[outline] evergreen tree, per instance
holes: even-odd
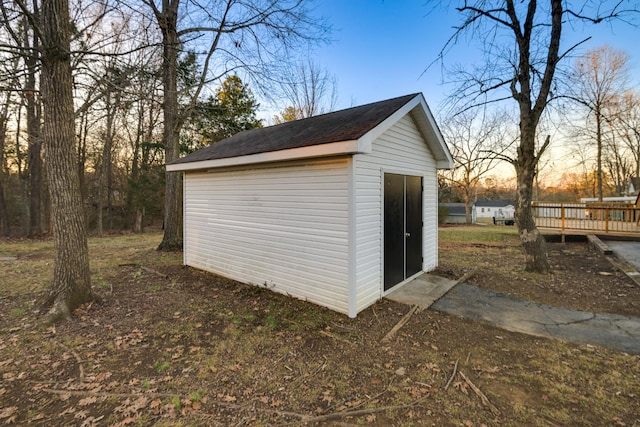
[[[214,96],[210,96],[207,100],[199,102],[192,117],[192,127],[194,132],[189,141],[182,141],[187,144],[182,149],[187,152],[216,142],[229,137],[241,131],[264,126],[261,121],[255,116],[259,105],[249,87],[236,75],[232,75],[223,81],[222,85],[217,89]]]

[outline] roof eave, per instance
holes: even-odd
[[[349,140],[288,149],[226,158],[206,160],[194,162],[169,164],[165,167],[168,172],[191,171],[202,170],[245,165],[311,158],[345,155],[352,155],[358,153],[358,140]]]

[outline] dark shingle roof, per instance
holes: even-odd
[[[335,142],[354,140],[358,139],[384,121],[418,94],[413,94],[338,111],[272,126],[244,131],[174,161],[170,164],[187,163],[234,157],[303,147]]]
[[[505,207],[509,205],[510,205],[514,206],[514,202],[507,200],[477,200],[474,204],[478,207]]]
[[[445,207],[447,210],[447,214],[451,216],[453,216],[466,215],[465,204],[463,203],[440,203],[440,207]]]

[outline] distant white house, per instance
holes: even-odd
[[[498,220],[506,220],[514,218],[515,208],[513,201],[503,200],[479,200],[475,203],[477,222],[493,222],[494,218]]]

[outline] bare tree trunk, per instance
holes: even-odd
[[[103,157],[102,155],[100,170],[98,179],[97,192],[96,196],[97,200],[96,215],[96,226],[95,233],[99,236],[103,236],[103,213],[104,209],[103,202],[103,191],[104,169],[105,169],[104,165],[105,161],[104,154],[104,147],[103,150]]]
[[[177,93],[177,62],[178,54],[177,13],[179,1],[170,2],[163,2],[163,9],[161,14],[157,16],[163,35],[163,77],[164,99],[164,127],[163,140],[165,155],[165,165],[179,158],[179,141],[180,125]],[[182,226],[182,177],[180,172],[165,172],[165,195],[164,234],[163,239],[157,250],[181,250],[183,245]]]
[[[465,221],[467,225],[471,225],[473,223],[472,219],[471,204],[472,196],[469,192],[470,186],[469,186],[465,188],[465,189],[463,197],[464,197],[465,213]]]
[[[4,154],[6,135],[6,119],[4,109],[0,115],[0,235],[5,236],[9,236],[10,232],[8,211],[4,194]]]
[[[139,189],[137,188],[139,177],[140,165],[140,150],[143,131],[144,116],[142,107],[138,106],[138,117],[136,128],[136,135],[133,146],[133,154],[131,172],[129,179],[129,185],[127,195],[127,205],[128,211],[132,220],[132,231],[135,233],[141,233],[142,213],[141,215]]]
[[[602,153],[603,149],[602,140],[602,114],[600,110],[600,105],[597,104],[595,114],[596,112],[596,129],[597,151],[597,192],[598,201],[602,202],[603,198],[603,182],[602,159]]]
[[[54,322],[61,318],[70,316],[73,310],[82,304],[93,299],[90,280],[89,261],[85,219],[80,194],[79,179],[74,146],[75,136],[73,92],[73,84],[70,61],[70,23],[68,0],[49,0],[43,4],[42,15],[43,52],[42,57],[42,96],[44,111],[43,135],[46,148],[47,174],[51,203],[55,252],[53,279],[50,285],[49,294],[44,306],[50,308],[49,321]]]
[[[28,99],[27,104],[27,127],[29,142],[29,227],[28,235],[32,237],[43,234],[42,223],[42,176],[43,174],[42,167],[40,129],[40,121],[39,114],[31,110],[39,107],[29,105],[32,101]]]
[[[6,202],[4,195],[4,189],[3,180],[0,175],[0,235],[5,237],[9,236],[10,232],[8,213],[7,209]]]
[[[42,223],[42,169],[41,146],[41,107],[36,86],[36,79],[39,43],[35,31],[28,24],[28,19],[24,21],[24,44],[28,51],[25,56],[25,63],[27,70],[25,89],[27,123],[29,172],[29,220],[28,235],[32,237],[43,234]],[[38,3],[33,0],[34,16],[39,16]]]
[[[80,122],[77,146],[77,157],[76,159],[78,167],[78,172],[81,197],[84,202],[88,197],[88,189],[86,184],[85,171],[85,167],[87,156],[87,136],[89,131],[88,116],[88,112],[83,112],[79,118]]]
[[[526,256],[525,270],[537,272],[548,272],[550,268],[547,255],[547,248],[545,239],[536,227],[531,206],[533,194],[533,187],[537,162],[535,151],[535,127],[529,126],[525,118],[521,118],[521,142],[518,152],[518,158],[515,164],[517,179],[515,217],[520,237]]]

